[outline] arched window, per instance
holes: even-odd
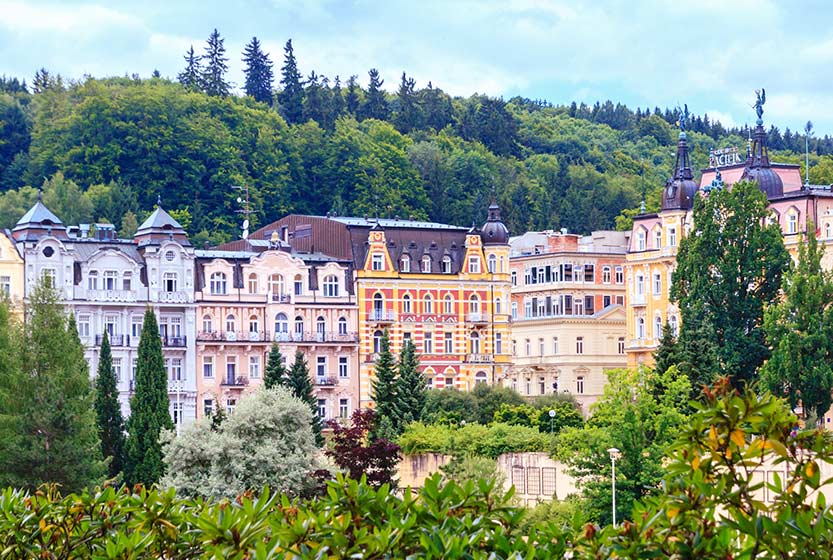
[[[257,274],[251,273],[248,278],[248,293],[253,294],[258,293],[258,279]]]
[[[214,329],[213,326],[213,318],[209,315],[204,315],[202,321],[202,330],[206,333],[212,333]]]
[[[250,333],[259,333],[259,318],[255,315],[251,315],[249,318],[249,323],[248,325]]]
[[[269,291],[274,295],[283,295],[285,291],[284,277],[280,274],[271,274],[268,281],[269,285]]]
[[[323,341],[325,337],[326,327],[326,322],[324,316],[319,316],[316,321],[316,333],[318,341]]]
[[[476,373],[475,378],[475,384],[483,384],[487,383],[487,375],[484,371],[480,371]]]
[[[338,331],[339,335],[347,335],[348,333],[348,323],[346,318],[344,317],[340,317],[338,321]]]
[[[295,327],[295,333],[296,337],[302,337],[304,332],[304,320],[302,316],[296,316],[294,325]],[[301,338],[296,338],[299,339]]]
[[[645,339],[645,320],[642,316],[637,319],[637,339]]]
[[[502,256],[500,258],[500,263],[499,272],[504,273],[505,273],[506,269],[505,262],[505,258],[506,257]]]
[[[517,280],[518,276],[517,271],[513,271],[515,270],[511,271],[511,285],[513,286],[517,286]]]
[[[609,266],[604,266],[602,269],[602,280],[604,284],[610,284],[611,280],[611,267]]]
[[[659,340],[662,336],[663,325],[662,318],[658,315],[656,315],[654,323],[654,338]]]
[[[676,337],[679,335],[679,327],[678,320],[676,315],[671,315],[669,318],[669,323],[673,336]]]
[[[378,330],[373,333],[373,353],[377,354],[381,352],[381,343],[383,335],[382,331]]]
[[[786,225],[787,229],[786,234],[793,234],[797,233],[798,229],[798,225],[799,211],[793,207],[788,211],[787,218],[787,223]]]
[[[384,320],[385,307],[384,298],[381,293],[376,293],[373,298],[373,320]]]
[[[430,294],[426,294],[424,298],[423,309],[424,314],[433,314],[433,299]]]
[[[645,291],[644,281],[644,277],[641,273],[636,275],[635,295],[639,296],[644,295]]]
[[[412,300],[410,294],[404,294],[402,301],[402,312],[408,314],[412,313]]]
[[[431,257],[428,255],[426,255],[422,257],[422,272],[425,273],[430,273],[431,271]]]
[[[227,283],[226,274],[222,272],[215,272],[211,274],[210,281],[210,293],[214,295],[225,295],[227,292]]]
[[[229,314],[226,318],[225,329],[228,332],[236,332],[236,319],[233,314]]]
[[[406,254],[403,254],[400,260],[400,271],[404,273],[410,273],[410,265],[411,263],[410,256]]]
[[[496,297],[494,302],[495,308],[495,313],[497,314],[501,314],[502,312],[502,298],[498,296],[499,297]]]
[[[470,354],[480,354],[480,337],[478,332],[474,331],[470,333]]]
[[[447,255],[442,258],[442,272],[445,274],[452,274],[452,260],[450,256]]]
[[[338,279],[336,275],[329,275],[324,278],[324,297],[339,297],[339,286]]]
[[[476,295],[472,295],[469,300],[469,314],[479,314],[480,310],[480,301]]]
[[[497,259],[495,255],[494,254],[490,254],[488,258],[488,269],[489,273],[493,273],[497,272],[496,267],[496,263]]]
[[[274,327],[276,335],[281,334],[288,334],[288,320],[287,316],[283,313],[278,313],[275,317],[275,325]]]
[[[444,314],[449,315],[453,314],[453,300],[451,295],[447,294],[444,299]]]

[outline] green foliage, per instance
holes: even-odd
[[[418,422],[409,425],[398,441],[404,454],[437,453],[453,455],[471,455],[495,459],[504,453],[537,452],[549,451],[553,448],[554,438],[549,434],[540,432],[537,428],[496,423],[489,426],[472,423],[459,428],[440,425],[427,425]]]
[[[489,423],[495,419],[495,413],[504,405],[516,406],[525,404],[526,401],[521,397],[519,393],[510,388],[497,385],[490,385],[486,383],[475,384],[472,394],[476,402],[477,417],[475,421],[485,425]]]
[[[470,423],[476,423],[479,419],[478,407],[476,398],[473,393],[460,391],[453,389],[432,390],[428,391],[422,417],[424,422],[432,424],[456,425],[463,421]]]
[[[504,403],[495,413],[493,419],[495,422],[513,425],[530,427],[537,426],[537,422],[538,413],[532,406],[524,404],[512,406]]]
[[[409,340],[404,343],[401,351],[397,368],[398,374],[396,381],[397,407],[400,423],[399,429],[400,433],[409,422],[420,421],[427,397],[427,381],[419,369],[419,361],[414,344]]]
[[[103,333],[100,347],[98,368],[95,383],[95,390],[94,405],[102,456],[109,461],[108,470],[110,478],[116,477],[121,473],[123,465],[124,439],[124,422],[118,397],[117,379],[112,366],[112,358],[108,335],[106,329]]]
[[[56,483],[71,491],[82,489],[102,481],[106,472],[106,463],[102,460],[88,368],[72,316],[68,318],[58,300],[58,293],[44,282],[35,286],[29,297],[26,326],[23,332],[10,317],[5,303],[0,304],[0,426],[0,484],[32,489],[43,483]]]
[[[146,308],[138,350],[138,363],[135,382],[135,392],[130,401],[131,414],[127,422],[128,436],[125,446],[125,463],[124,467],[125,481],[130,485],[142,483],[149,486],[157,482],[164,473],[160,435],[163,430],[173,430],[174,426],[170,415],[167,376],[164,365],[161,340],[157,321],[152,308]]]
[[[284,50],[285,55],[284,60],[284,64],[281,70],[282,77],[280,83],[282,87],[282,91],[278,94],[278,99],[282,116],[291,124],[298,124],[302,122],[303,110],[303,102],[304,92],[301,83],[301,75],[298,69],[297,62],[295,58],[291,38],[286,43]]]
[[[285,384],[290,390],[293,396],[306,403],[310,410],[312,415],[310,419],[313,432],[315,435],[317,445],[321,446],[323,443],[322,429],[315,395],[307,363],[304,355],[301,350],[297,350]]]
[[[278,386],[287,385],[288,379],[288,372],[284,362],[284,358],[277,343],[273,343],[270,348],[264,373],[264,385],[266,389],[271,389]]]
[[[756,371],[769,355],[763,328],[763,309],[778,299],[782,275],[788,268],[789,256],[784,246],[780,228],[777,223],[768,223],[767,198],[758,188],[756,183],[740,182],[731,188],[714,191],[706,197],[697,197],[693,213],[694,230],[681,241],[670,295],[679,305],[682,321],[680,342],[684,347],[694,339],[690,330],[695,330],[714,344],[714,354],[717,358],[717,368],[704,370],[708,373],[724,372],[737,387],[756,379]],[[712,381],[698,377],[691,380],[697,384]]]
[[[93,205],[89,198],[75,182],[65,179],[63,173],[57,172],[49,179],[44,179],[42,187],[44,204],[66,224],[91,223],[93,216]]]
[[[556,499],[540,503],[528,509],[524,517],[522,525],[524,532],[551,524],[568,533],[579,533],[590,520],[585,509],[585,503],[579,496],[571,495],[562,500]]]
[[[243,61],[246,65],[244,70],[245,76],[244,90],[247,95],[252,97],[257,101],[271,105],[273,98],[273,82],[274,76],[269,55],[262,50],[260,41],[254,36],[251,41],[246,45],[243,54]]]
[[[485,480],[496,485],[498,488],[503,487],[506,481],[506,477],[502,470],[500,470],[495,459],[473,455],[457,455],[444,465],[440,466],[440,470],[446,479],[454,482],[460,485],[464,485],[470,482],[476,485],[480,480]]]
[[[210,420],[203,419],[188,427],[178,437],[172,432],[163,433],[163,447],[166,475],[162,482],[163,486],[175,487],[179,496],[213,498],[233,498],[248,491],[258,491],[265,486],[295,497],[311,484],[309,474],[323,466],[312,429],[312,415],[307,404],[294,396],[284,387],[263,389],[242,398],[235,411],[215,429]]]
[[[202,57],[203,64],[200,85],[203,92],[210,96],[216,96],[225,97],[229,95],[230,85],[225,79],[225,74],[228,69],[228,59],[225,55],[224,39],[221,38],[217,29],[215,28],[210,35],[206,43],[204,55]]]
[[[371,397],[374,403],[374,407],[379,417],[377,421],[385,421],[389,424],[388,429],[397,434],[400,423],[401,415],[399,404],[396,364],[390,348],[389,330],[385,329],[380,342],[380,346],[374,369],[374,376],[371,382]]]
[[[537,397],[533,402],[537,412],[536,425],[541,432],[551,432],[557,434],[566,427],[580,428],[585,422],[578,403],[572,395],[562,393]],[[555,415],[552,419],[549,413],[551,410],[555,411]]]
[[[794,410],[801,403],[805,420],[810,412],[822,419],[831,406],[833,386],[833,278],[829,272],[823,270],[821,264],[824,248],[818,241],[815,234],[811,233],[799,243],[797,263],[784,277],[784,298],[765,309],[764,324],[767,341],[773,348],[771,358],[762,366],[760,382],[776,395],[786,398]],[[815,228],[810,222],[807,229],[813,233]]]

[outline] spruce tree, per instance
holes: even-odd
[[[174,430],[174,426],[169,410],[169,400],[167,390],[167,377],[165,369],[158,324],[153,310],[149,307],[145,313],[141,336],[138,349],[138,361],[135,384],[135,392],[131,400],[131,414],[127,422],[128,436],[125,447],[125,481],[130,485],[139,483],[149,485],[156,483],[164,473],[164,467],[159,436],[162,429]]]
[[[304,94],[303,109],[303,121],[312,120],[316,122],[323,128],[328,127],[328,119],[329,109],[325,95],[324,89],[319,82],[319,77],[313,70],[307,80]]]
[[[268,54],[262,51],[260,41],[254,36],[251,41],[246,46],[243,53],[243,61],[247,65],[244,69],[245,79],[245,93],[256,100],[271,105],[273,100],[273,92],[272,94],[274,74],[271,61]]]
[[[375,366],[375,374],[371,383],[372,391],[372,396],[380,425],[384,422],[395,431],[401,420],[398,406],[397,375],[395,360],[391,351],[388,331],[386,328],[380,342],[380,348]]]
[[[671,365],[678,365],[680,360],[679,351],[677,340],[670,326],[667,322],[663,327],[662,336],[660,339],[659,344],[654,354],[654,359],[655,363],[654,368],[658,374],[663,374]]]
[[[288,378],[287,384],[293,395],[309,405],[312,415],[312,426],[316,437],[316,441],[319,446],[323,444],[322,428],[317,406],[317,400],[314,393],[314,389],[312,384],[308,367],[303,353],[299,349],[295,355],[295,359],[291,367]]]
[[[39,283],[30,294],[25,332],[19,335],[22,342],[17,346],[7,334],[20,331],[11,327],[4,305],[0,313],[0,405],[0,484],[33,489],[46,482],[58,483],[67,492],[79,491],[102,481],[106,473],[106,464],[102,458],[97,432],[92,391],[88,367],[72,316],[69,320],[58,300],[58,293],[47,283]]]
[[[347,85],[347,92],[345,98],[345,107],[347,112],[352,115],[357,116],[361,104],[360,93],[360,88],[357,82],[357,75],[351,75],[348,80]]]
[[[111,350],[107,331],[105,330],[102,337],[97,374],[95,382],[95,400],[94,404],[102,454],[105,459],[109,459],[108,469],[110,478],[116,477],[122,470],[123,464],[124,436],[124,423],[118,396],[117,381],[112,365]]]
[[[415,79],[407,77],[403,71],[400,85],[397,92],[398,102],[398,106],[392,120],[394,125],[401,133],[405,134],[422,127],[422,117],[421,110],[418,99],[415,92]]]
[[[334,83],[331,94],[330,112],[332,121],[334,122],[345,113],[345,102],[338,74],[334,79]]]
[[[389,111],[388,104],[386,99],[384,90],[381,89],[385,81],[380,78],[379,71],[374,68],[369,71],[369,84],[364,103],[361,107],[359,116],[363,119],[371,118],[381,120],[387,120]]]
[[[204,57],[205,65],[202,71],[202,77],[201,81],[202,89],[207,95],[224,97],[228,96],[230,88],[230,84],[225,81],[225,75],[228,69],[227,60],[225,54],[224,39],[221,38],[217,29],[215,28],[207,40]]]
[[[304,91],[301,82],[301,75],[298,69],[295,57],[291,39],[285,45],[285,51],[284,64],[281,71],[282,76],[281,81],[282,90],[278,95],[282,115],[289,124],[297,124],[303,122],[303,109]]]
[[[397,397],[400,419],[398,430],[400,434],[406,427],[411,422],[420,420],[427,396],[427,381],[419,369],[419,361],[414,344],[410,340],[406,340],[401,351],[398,366]]]
[[[273,343],[268,356],[264,374],[264,385],[266,389],[270,389],[279,386],[288,384],[287,371],[282,354],[277,343]]]
[[[195,54],[193,45],[192,44],[184,57],[186,62],[186,67],[177,77],[179,83],[185,87],[188,91],[195,92],[201,91],[202,71],[200,64],[201,57]]]

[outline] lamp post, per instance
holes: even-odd
[[[614,529],[616,526],[616,492],[615,477],[616,479],[615,470],[615,462],[620,452],[618,448],[612,447],[607,450],[610,456],[612,465],[612,475],[611,479],[612,487],[612,519]]]
[[[556,414],[555,410],[551,409],[550,408],[549,413],[548,412],[551,422],[551,434],[554,433],[554,418]]]

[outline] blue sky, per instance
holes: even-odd
[[[728,125],[754,122],[754,89],[767,88],[766,123],[798,130],[811,119],[818,134],[833,133],[833,5],[825,1],[777,2],[767,0],[631,1],[535,0],[425,1],[246,0],[242,1],[146,0],[141,2],[80,0],[46,1],[0,0],[0,73],[30,78],[40,66],[70,77],[119,75],[136,72],[146,77],[156,68],[171,78],[182,68],[182,55],[192,43],[199,52],[214,26],[223,34],[230,57],[230,80],[242,84],[241,48],[254,35],[261,39],[279,68],[286,39],[292,38],[301,71],[341,77],[357,74],[364,83],[369,67],[379,68],[389,89],[395,88],[403,69],[423,86],[428,80],[452,94],[520,95],[562,103],[611,99],[634,107],[688,105],[694,113],[709,113]]]

